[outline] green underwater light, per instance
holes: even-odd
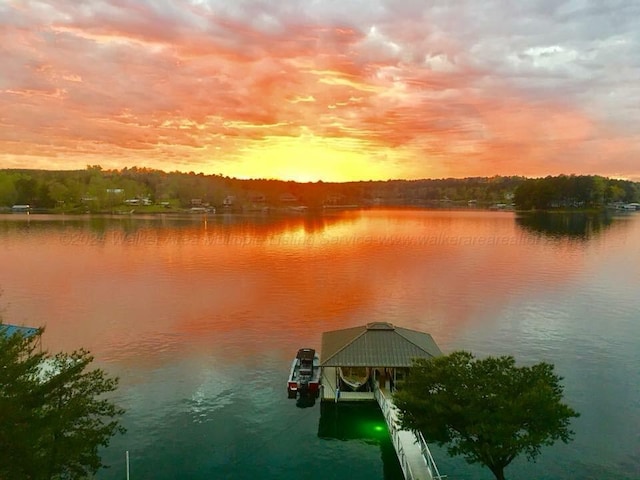
[[[361,433],[362,438],[367,438],[374,439],[378,440],[383,438],[388,433],[386,425],[384,422],[377,419],[367,419],[363,420],[358,429]]]
[[[338,404],[323,402],[321,406],[321,414],[318,435],[324,438],[357,439],[372,441],[376,443],[386,441],[390,435],[383,416],[377,403],[351,405],[347,404]]]

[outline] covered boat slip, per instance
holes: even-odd
[[[378,388],[386,393],[387,397],[391,397],[393,381],[386,380],[390,375],[394,375],[394,369],[387,369],[387,377],[383,376],[380,372],[384,371],[384,367],[372,368],[372,373],[368,380],[366,389],[361,388],[356,390],[345,387],[344,381],[341,377],[340,371],[340,367],[324,367],[322,370],[321,385],[321,397],[323,401],[351,401],[355,402],[362,401],[375,401],[374,389]],[[402,378],[403,372],[398,372],[398,377]]]
[[[327,367],[322,369],[321,392],[321,397],[323,401],[374,401],[375,399],[373,391],[347,391],[339,390],[339,376],[338,367]]]
[[[386,322],[375,322],[362,326],[322,333],[322,340],[322,400],[351,401],[374,400],[374,381],[383,390],[392,391],[397,383],[402,381],[415,358],[430,358],[443,354],[430,335],[426,333],[394,326]],[[344,373],[352,370],[369,371],[368,380],[356,389],[351,382],[344,378]]]
[[[370,380],[371,372],[371,368],[361,367],[339,367],[338,369],[340,376],[340,383],[343,387],[344,390],[357,391],[367,391],[371,390],[371,384]]]

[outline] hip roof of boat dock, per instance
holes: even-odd
[[[429,358],[442,355],[441,351],[430,334],[418,331],[395,326],[387,322],[374,322],[361,326],[326,332],[322,334],[322,367],[370,367],[374,366],[387,367],[412,367],[414,358]]]

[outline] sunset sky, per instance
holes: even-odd
[[[512,175],[597,174],[640,181],[640,2],[633,0],[590,1],[586,0],[394,0],[49,0],[0,0],[0,168],[82,169],[93,163],[109,169],[137,166],[248,178],[276,178],[303,181],[334,181]]]

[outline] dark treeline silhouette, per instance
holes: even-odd
[[[611,179],[599,176],[574,176],[562,175],[558,176],[524,180],[515,190],[514,201],[517,207],[524,210],[535,209],[545,210],[563,208],[598,208],[611,203],[620,202],[625,203],[638,202],[640,198],[640,184],[625,180]]]
[[[520,212],[516,217],[516,222],[518,226],[530,232],[552,238],[570,238],[578,240],[587,240],[600,233],[612,225],[613,221],[613,216],[608,210],[592,211],[578,211],[574,212],[564,211],[557,212],[545,210]]]
[[[628,202],[637,200],[640,189],[637,183],[594,177],[563,176],[532,180],[521,177],[485,177],[406,180],[301,183],[271,179],[241,179],[190,172],[166,172],[159,170],[135,167],[118,170],[106,170],[97,165],[91,165],[83,170],[60,171],[48,170],[9,169],[0,170],[0,208],[9,208],[15,205],[29,205],[32,211],[91,212],[111,212],[132,207],[143,212],[167,208],[182,209],[197,206],[223,207],[233,210],[260,210],[269,208],[305,206],[309,208],[351,206],[490,206],[494,205],[509,206],[515,200],[520,208],[549,208],[557,205],[588,206],[619,200]]]

